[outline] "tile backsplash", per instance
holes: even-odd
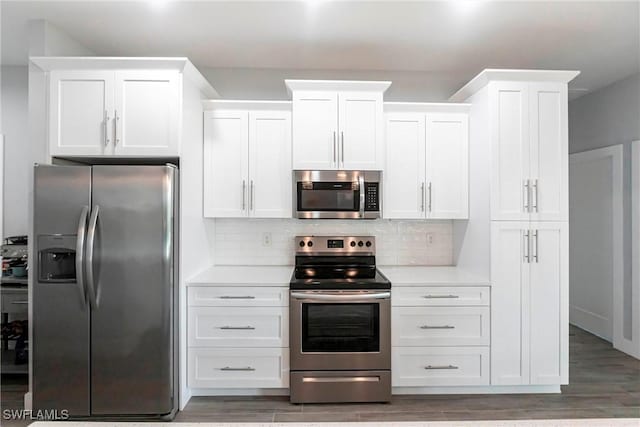
[[[376,235],[377,253],[377,264],[382,265],[453,265],[452,220],[431,221],[377,220],[373,221],[268,219],[215,219],[209,224],[210,236],[215,265],[292,265],[294,261],[294,235]]]

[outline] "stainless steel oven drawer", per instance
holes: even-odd
[[[391,398],[391,371],[385,370],[378,371],[304,371],[290,372],[290,402],[295,403],[335,403],[356,402],[389,402]]]

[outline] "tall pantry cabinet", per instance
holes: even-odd
[[[475,160],[471,167],[478,179],[487,179],[490,190],[490,203],[470,207],[470,222],[484,222],[481,226],[488,228],[490,252],[491,304],[491,385],[559,385],[568,383],[568,118],[567,83],[579,73],[570,71],[485,70],[454,95],[451,101],[472,103],[472,116],[484,118],[470,124],[470,145],[478,144],[491,154]]]

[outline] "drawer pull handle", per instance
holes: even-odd
[[[437,366],[432,365],[428,365],[423,368],[426,370],[452,370],[459,369],[459,367],[458,366],[450,365],[435,365]]]
[[[256,369],[252,367],[242,367],[238,368],[228,367],[229,366],[221,368],[219,369],[222,371],[255,371]]]
[[[254,330],[257,328],[250,326],[237,326],[239,327],[231,326],[223,326],[218,329],[225,330]]]
[[[255,299],[255,296],[221,296],[218,298],[223,299]]]
[[[28,304],[28,301],[15,301],[11,302],[11,304],[19,305]]]
[[[450,294],[451,295],[427,295],[423,296],[423,298],[430,299],[442,299],[459,298],[459,296]]]
[[[455,326],[447,325],[439,325],[435,326],[427,325],[423,325],[419,327],[422,329],[455,329]]]

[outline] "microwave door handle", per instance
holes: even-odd
[[[358,179],[359,181],[359,191],[360,195],[359,200],[360,206],[359,212],[360,210],[360,218],[364,218],[365,212],[365,187],[364,178],[361,174]]]

